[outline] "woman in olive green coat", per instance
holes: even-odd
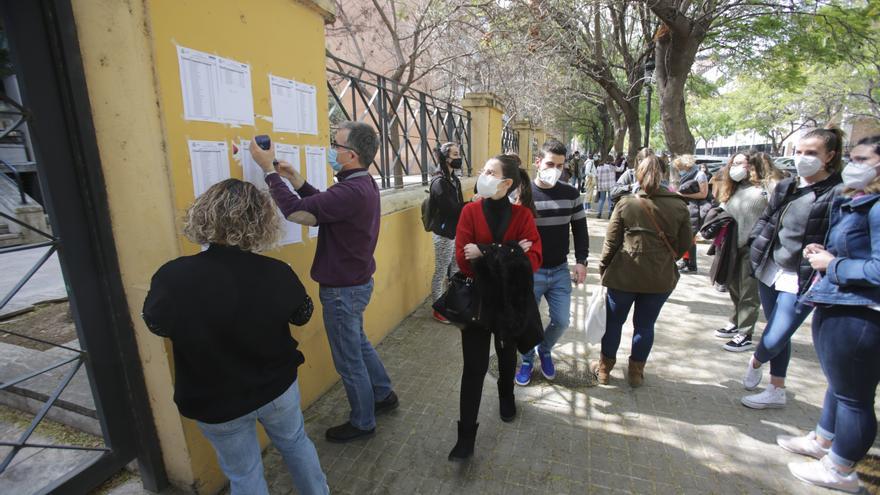
[[[675,263],[692,245],[693,238],[686,201],[679,195],[668,191],[661,183],[666,169],[660,158],[651,155],[639,162],[636,171],[637,189],[635,193],[621,199],[616,206],[609,223],[599,267],[603,287],[607,287],[606,307],[606,330],[601,343],[601,357],[591,366],[600,383],[607,384],[620,345],[622,328],[629,315],[630,309],[635,306],[633,318],[634,329],[631,354],[629,358],[628,381],[633,388],[642,385],[644,366],[653,344],[655,323],[663,305],[676,286],[679,276]]]

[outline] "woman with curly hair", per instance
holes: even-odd
[[[268,494],[255,423],[259,421],[284,459],[300,494],[326,494],[329,490],[314,445],[304,432],[296,370],[305,360],[291,334],[289,324],[304,325],[310,320],[314,305],[296,275],[287,263],[255,253],[275,247],[280,235],[280,220],[269,196],[250,183],[230,178],[210,187],[187,211],[183,233],[193,242],[208,246],[202,253],[178,258],[163,265],[154,275],[143,307],[143,317],[151,332],[172,340],[175,368],[175,402],[181,415],[194,420],[213,446],[222,469],[230,480],[232,494]]]

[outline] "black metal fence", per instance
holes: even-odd
[[[509,126],[504,126],[502,132],[502,153],[510,153],[519,154],[519,143],[520,135],[519,131],[511,129]]]
[[[364,122],[374,127],[380,136],[379,152],[370,169],[382,189],[417,184],[427,184],[430,174],[437,168],[436,157],[433,151],[437,145],[446,142],[455,142],[461,145],[464,169],[469,176],[472,170],[471,155],[471,113],[453,103],[401,85],[381,75],[328,54],[327,80],[329,95],[329,114],[331,126],[345,120]]]

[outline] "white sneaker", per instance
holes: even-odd
[[[747,407],[754,409],[783,408],[786,404],[786,394],[784,388],[778,388],[770,383],[762,393],[745,396],[741,399],[741,403]]]
[[[824,456],[821,460],[817,461],[790,463],[788,465],[790,471],[795,477],[804,482],[814,485],[843,491],[851,493],[857,493],[861,491],[861,487],[857,473],[853,471],[848,474],[844,474],[840,472],[828,456]]]
[[[830,449],[822,447],[818,441],[815,431],[811,431],[805,436],[797,436],[779,435],[776,439],[776,443],[784,449],[790,452],[815,458],[816,459],[821,459],[828,453]]]
[[[752,364],[753,357],[751,357],[747,365],[747,370],[742,381],[744,389],[750,391],[755,389],[760,384],[762,377],[762,367],[754,368]]]

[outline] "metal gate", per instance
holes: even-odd
[[[104,446],[85,449],[95,453],[86,462],[41,488],[41,493],[86,493],[137,458],[145,488],[156,492],[168,485],[148,400],[128,308],[122,287],[101,166],[70,0],[15,1],[0,0],[0,13],[26,110],[20,109],[14,129],[30,114],[28,125],[34,143],[37,172],[52,233],[43,232],[0,212],[5,219],[41,235],[46,240],[36,244],[0,249],[0,254],[39,248],[49,248],[9,294],[0,295],[0,310],[57,250],[81,349],[51,344],[70,353],[56,362],[1,383],[0,390],[7,390],[42,375],[64,369],[63,378],[16,441],[0,443],[11,450],[0,461],[0,474],[24,448],[65,449],[84,449],[78,446],[34,443],[29,438],[80,368],[86,369],[103,436]]]

